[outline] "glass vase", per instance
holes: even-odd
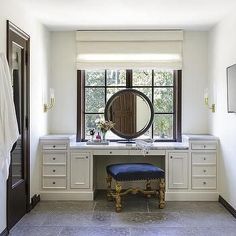
[[[102,132],[102,141],[104,141],[105,143],[106,139],[106,133],[108,132]]]

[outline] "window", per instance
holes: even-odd
[[[112,95],[118,91],[127,88],[133,88],[145,94],[149,98],[153,105],[154,109],[154,119],[153,124],[150,129],[145,135],[158,141],[181,141],[181,71],[169,70],[150,70],[136,69],[134,70],[77,70],[78,88],[77,131],[77,141],[82,141],[89,138],[89,130],[96,127],[95,120],[99,118],[104,118],[104,114],[105,104]],[[118,139],[114,134],[110,139]]]

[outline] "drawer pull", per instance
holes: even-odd
[[[55,146],[57,145],[53,145],[53,148],[57,147]]]
[[[56,160],[55,156],[53,159],[54,160]]]
[[[150,153],[148,152],[147,150],[146,154]]]
[[[203,184],[206,185],[206,182],[204,180]]]
[[[55,173],[56,171],[54,168],[53,172]]]
[[[53,182],[54,186],[56,183],[57,182]]]
[[[108,152],[111,154],[112,154],[112,151]]]

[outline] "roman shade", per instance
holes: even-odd
[[[182,67],[182,53],[183,31],[76,31],[77,53],[77,69],[106,69],[113,68],[120,69],[149,68],[181,69]]]

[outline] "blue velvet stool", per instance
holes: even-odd
[[[116,205],[116,212],[120,212],[122,208],[121,201],[121,196],[130,193],[135,194],[140,192],[144,194],[148,197],[152,195],[159,196],[159,208],[165,208],[165,172],[158,167],[148,163],[122,163],[120,164],[114,164],[106,166],[107,176],[107,194],[108,200],[115,199]],[[146,180],[146,189],[134,188],[130,188],[122,192],[122,188],[119,182],[124,181],[137,181],[139,180]],[[151,180],[159,180],[159,190],[151,190]],[[115,181],[115,191],[112,191],[111,187],[112,177]]]

